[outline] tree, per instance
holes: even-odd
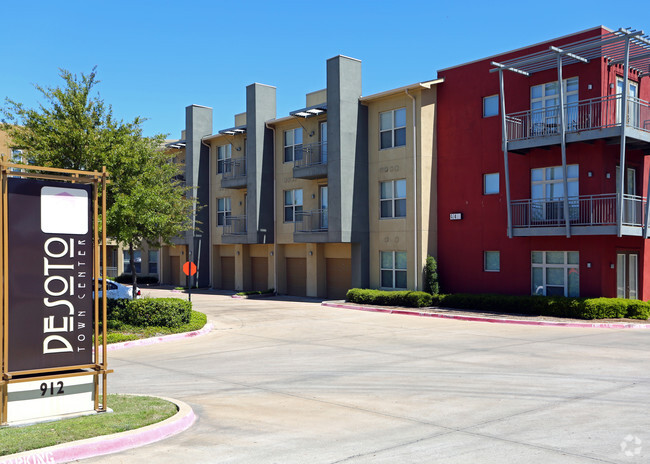
[[[62,86],[49,88],[34,85],[46,101],[35,108],[26,108],[23,104],[7,98],[6,107],[2,109],[2,128],[9,136],[12,149],[23,149],[28,163],[43,166],[83,170],[100,170],[106,165],[110,178],[107,193],[107,234],[129,249],[131,262],[134,263],[134,247],[144,241],[153,246],[169,244],[172,238],[191,228],[193,202],[186,194],[188,189],[178,180],[182,167],[172,162],[170,155],[162,149],[165,136],[143,137],[141,125],[145,120],[139,117],[126,123],[113,117],[112,107],[104,102],[93,90],[100,81],[96,79],[96,67],[89,74],[78,77],[65,70],[60,70],[60,76],[64,82]],[[133,286],[137,286],[136,266],[131,266]]]
[[[433,295],[439,294],[439,286],[436,259],[432,256],[428,255],[426,259],[425,272],[424,291]]]

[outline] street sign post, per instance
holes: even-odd
[[[188,300],[191,301],[191,293],[192,281],[191,277],[195,275],[197,272],[197,267],[193,262],[189,261],[188,261],[184,263],[183,268],[183,273],[187,276],[188,284]]]

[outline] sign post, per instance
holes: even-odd
[[[101,221],[102,225],[101,256],[106,263],[106,184],[108,175],[105,170],[89,172],[19,165],[0,162],[1,201],[0,280],[2,291],[0,326],[0,389],[3,393],[0,408],[0,424],[92,411],[106,411],[106,376],[109,372],[106,357],[106,280],[99,286],[100,243],[99,238],[99,188],[102,193]],[[99,332],[100,316],[99,299],[94,297],[101,290],[102,351],[99,347]],[[99,393],[103,394],[103,402],[99,404]]]
[[[193,262],[189,261],[186,261],[183,266],[183,270],[184,274],[188,277],[188,301],[191,301],[191,293],[192,281],[191,277],[195,275],[197,271],[197,267]]]

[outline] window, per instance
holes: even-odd
[[[407,252],[390,251],[388,252],[380,252],[380,258],[381,288],[407,288]]]
[[[499,115],[499,94],[490,96],[483,98],[483,117],[485,118]]]
[[[635,252],[617,252],[617,263],[616,267],[617,271],[617,298],[638,299],[638,269],[639,255]]]
[[[303,200],[302,189],[297,189],[291,190],[284,191],[284,222],[296,222],[301,221],[302,217],[298,213],[302,212],[303,208]]]
[[[484,174],[484,188],[483,193],[486,195],[495,194],[499,194],[499,173],[492,173],[488,174]]]
[[[128,250],[124,250],[123,253],[124,269],[124,273],[130,274],[132,272],[131,269],[130,254]],[[141,273],[141,250],[134,250],[134,260],[135,270],[137,274]]]
[[[284,132],[284,162],[291,162],[302,159],[302,128],[298,128],[296,129],[292,129]]]
[[[484,251],[484,271],[495,272],[500,272],[500,251]]]
[[[557,81],[551,82],[531,87],[531,119],[532,129],[536,135],[543,135],[547,133],[557,133],[559,121],[559,93]],[[578,126],[578,77],[563,80],[564,92],[564,102],[567,106],[566,116],[568,129]]]
[[[538,295],[579,297],[579,252],[575,251],[532,251],[532,294]]]
[[[552,167],[531,169],[531,192],[532,196],[531,207],[531,219],[538,224],[550,224],[564,222],[564,200],[563,169],[561,165]],[[569,205],[569,219],[578,219],[579,215],[579,165],[567,165],[567,186]]]
[[[231,197],[225,197],[223,198],[217,198],[217,226],[221,226],[228,225],[228,220],[227,218],[231,216]]]
[[[149,274],[157,274],[158,272],[158,261],[159,253],[158,249],[153,251],[149,251],[148,254],[148,270]]]
[[[380,189],[380,206],[381,218],[387,218],[406,217],[406,180],[404,179],[398,180],[385,182],[381,182]]]
[[[227,168],[228,172],[230,169],[230,165],[226,164],[226,160],[232,159],[231,158],[232,151],[232,147],[231,143],[226,145],[220,146],[217,147],[217,173],[223,173]]]
[[[406,142],[406,109],[404,108],[398,109],[380,113],[380,148],[382,149],[405,146]]]

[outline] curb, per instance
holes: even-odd
[[[191,407],[182,401],[169,398],[155,396],[178,405],[178,411],[175,415],[161,422],[133,430],[110,435],[101,436],[29,451],[6,456],[0,457],[0,464],[62,463],[119,452],[153,443],[179,433],[189,428],[195,421],[196,417]]]
[[[616,323],[593,323],[571,322],[546,321],[483,317],[424,312],[400,309],[398,310],[373,307],[359,306],[351,304],[346,304],[323,302],[322,306],[363,311],[405,315],[458,320],[476,322],[481,322],[535,326],[595,328],[622,329],[650,329],[650,324]]]
[[[207,334],[213,329],[213,323],[208,322],[204,327],[196,331],[167,335],[158,337],[154,337],[110,344],[107,345],[107,352],[138,346],[146,346],[159,343],[164,343],[182,339],[195,337]],[[101,351],[101,345],[100,347],[100,353]]]

